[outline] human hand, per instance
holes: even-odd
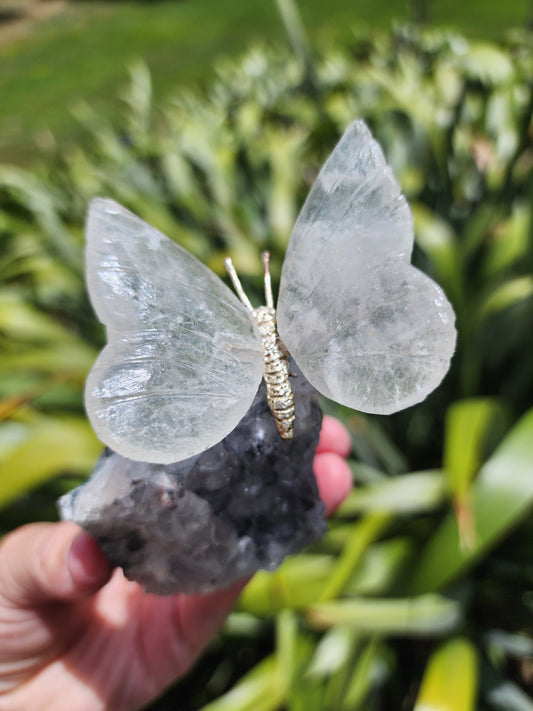
[[[245,582],[239,582],[226,589],[203,594],[161,597],[144,593],[137,583],[126,580],[119,568],[113,572],[94,540],[70,521],[55,524],[39,523],[23,526],[7,536],[0,547],[0,711],[133,711],[141,708],[187,671],[229,614]],[[341,502],[351,487],[350,471],[344,459],[350,448],[348,433],[338,421],[325,416],[314,464],[320,494],[329,513]]]

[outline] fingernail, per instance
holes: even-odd
[[[72,544],[67,556],[67,567],[74,583],[79,586],[86,587],[90,587],[102,584],[106,581],[110,574],[110,566],[105,556],[99,547],[95,539],[86,532],[82,531],[77,535]]]

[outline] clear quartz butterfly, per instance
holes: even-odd
[[[317,177],[295,225],[283,265],[277,309],[278,334],[305,377],[322,394],[342,404],[367,413],[389,414],[420,402],[440,383],[448,369],[456,341],[453,311],[440,286],[410,264],[414,238],[411,211],[379,147],[362,121],[351,123]],[[107,327],[108,343],[96,361],[86,383],[86,408],[95,431],[105,444],[129,459],[169,464],[196,454],[219,442],[235,427],[251,405],[263,375],[264,357],[261,335],[249,310],[217,276],[174,242],[110,199],[95,199],[90,206],[87,225],[87,279],[90,296],[98,317]]]

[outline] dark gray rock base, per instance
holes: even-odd
[[[250,409],[236,429],[217,445],[189,459],[170,465],[148,464],[127,459],[109,450],[104,452],[88,482],[60,499],[59,505],[62,518],[75,521],[96,538],[112,564],[123,568],[127,577],[140,583],[146,591],[162,595],[180,592],[197,592],[221,588],[260,569],[273,570],[288,556],[323,535],[326,526],[312,468],[322,417],[312,390],[300,374],[293,382],[296,402],[295,437],[291,440],[282,440],[277,432],[274,420],[266,402],[265,389],[263,383]]]

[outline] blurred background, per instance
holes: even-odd
[[[177,241],[221,275],[223,256],[231,256],[251,295],[261,293],[259,253],[268,248],[276,282],[291,228],[316,173],[349,121],[364,117],[381,144],[414,211],[416,235],[414,262],[441,284],[456,310],[459,339],[450,374],[424,403],[391,417],[369,417],[324,401],[323,410],[341,418],[352,434],[354,490],[320,543],[285,562],[276,573],[256,575],[223,632],[189,676],[150,708],[217,711],[533,710],[533,34],[532,0],[403,0],[299,0],[175,0],[146,1],[0,0],[0,532],[27,521],[56,519],[55,499],[90,474],[101,448],[83,416],[82,383],[106,335],[89,305],[83,279],[83,219],[89,199],[96,195],[113,197]]]

